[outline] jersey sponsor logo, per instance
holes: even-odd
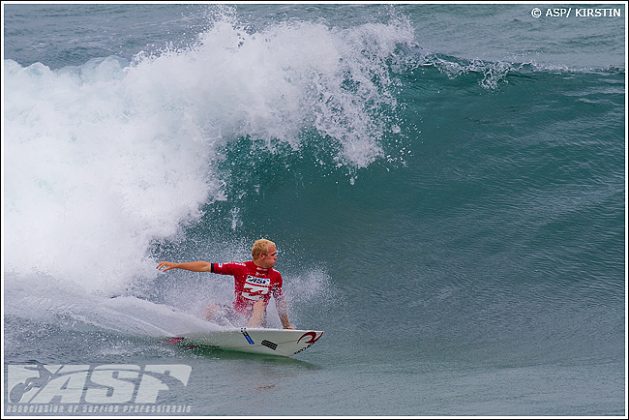
[[[249,275],[246,279],[242,294],[242,296],[246,299],[254,301],[258,301],[263,299],[269,294],[270,282],[271,282],[269,278],[264,278],[256,277]]]
[[[258,285],[266,285],[266,286],[270,285],[270,279],[268,278],[261,278],[250,276],[248,276],[246,280],[247,283]]]

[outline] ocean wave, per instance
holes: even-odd
[[[139,54],[131,60],[112,56],[54,70],[40,63],[26,66],[5,59],[5,101],[6,203],[6,246],[7,288],[12,290],[22,277],[35,273],[41,283],[54,279],[67,288],[104,296],[120,293],[142,295],[199,312],[210,296],[224,301],[230,299],[230,288],[202,285],[191,277],[159,278],[154,266],[157,258],[248,258],[249,239],[269,231],[270,219],[288,224],[281,237],[310,236],[301,253],[286,259],[286,272],[301,291],[291,297],[298,303],[329,301],[332,287],[325,265],[313,269],[303,256],[326,241],[311,237],[333,231],[336,241],[353,247],[377,230],[391,241],[398,226],[408,227],[397,238],[418,228],[416,222],[456,207],[475,190],[496,192],[495,203],[516,202],[513,187],[543,191],[547,177],[595,176],[606,182],[614,160],[593,161],[609,147],[592,136],[561,135],[593,121],[613,131],[606,139],[614,139],[620,97],[624,98],[623,68],[581,69],[511,61],[472,60],[423,50],[407,20],[394,15],[385,23],[367,23],[341,28],[321,22],[297,20],[273,22],[254,30],[239,22],[235,13],[218,13],[192,45]],[[24,304],[39,308],[82,313],[89,304],[65,307],[47,299],[46,290],[35,287]],[[386,207],[394,200],[380,198],[395,190],[395,197],[414,197],[417,207]],[[389,179],[389,170],[407,165],[406,157],[414,157],[415,172]],[[578,145],[586,155],[559,160]],[[591,168],[593,172],[571,173],[572,162]],[[535,178],[539,167],[565,170]],[[275,202],[265,204],[263,221],[258,216],[263,200],[274,193]],[[441,226],[429,241],[435,245],[444,230]],[[348,229],[356,219],[365,222],[357,229]],[[560,144],[550,153],[544,142]],[[366,256],[353,250],[348,260]],[[481,185],[493,176],[494,187]],[[358,173],[366,182],[357,186]],[[549,116],[554,109],[565,114]]]
[[[580,67],[561,65],[544,64],[535,62],[495,61],[463,58],[440,53],[428,53],[421,49],[417,44],[409,48],[405,48],[404,59],[399,62],[404,68],[403,72],[409,72],[419,68],[435,68],[452,80],[464,75],[475,74],[480,75],[479,85],[486,90],[494,90],[507,80],[510,75],[522,76],[538,74],[566,74],[625,75],[625,68],[616,66],[592,67]]]
[[[312,130],[318,133],[318,141],[330,143],[337,166],[366,167],[384,155],[379,140],[393,128],[386,111],[396,108],[395,81],[389,65],[398,45],[412,42],[413,34],[406,21],[393,19],[388,23],[371,23],[343,29],[305,21],[279,22],[252,33],[227,13],[218,13],[192,47],[162,50],[159,54],[138,54],[131,62],[113,56],[55,70],[39,63],[24,67],[11,60],[5,60],[5,151],[13,157],[6,164],[7,232],[7,269],[19,273],[42,272],[67,281],[86,290],[105,294],[125,288],[132,278],[153,278],[153,262],[146,253],[153,240],[176,237],[182,227],[200,219],[202,205],[225,199],[225,186],[231,181],[216,169],[224,159],[225,146],[244,137],[300,149],[303,131]]]

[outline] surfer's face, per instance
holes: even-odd
[[[262,255],[262,266],[266,268],[268,268],[272,267],[276,264],[277,258],[277,251],[276,247],[271,245],[267,249],[267,253]]]

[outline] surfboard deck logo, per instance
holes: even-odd
[[[247,333],[246,328],[241,328],[241,332],[247,341],[250,345],[255,345],[255,343],[249,334]]]
[[[301,336],[298,341],[298,343],[305,337],[310,337],[310,338],[306,343],[310,344],[314,344],[322,335],[322,333],[317,336],[317,332],[313,331],[309,331]]]

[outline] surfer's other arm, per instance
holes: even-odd
[[[176,268],[196,272],[211,272],[211,263],[204,261],[197,261],[177,263],[170,262],[166,261],[162,261],[157,265],[157,269],[163,272],[165,272]]]
[[[277,311],[282,324],[284,329],[296,329],[295,325],[290,322],[288,316],[287,306],[282,290],[280,282],[280,286],[275,288],[273,292],[275,299]]]
[[[277,299],[276,297],[276,306],[278,313],[280,319],[284,329],[296,329],[295,325],[289,321],[287,309],[285,300],[283,298]]]

